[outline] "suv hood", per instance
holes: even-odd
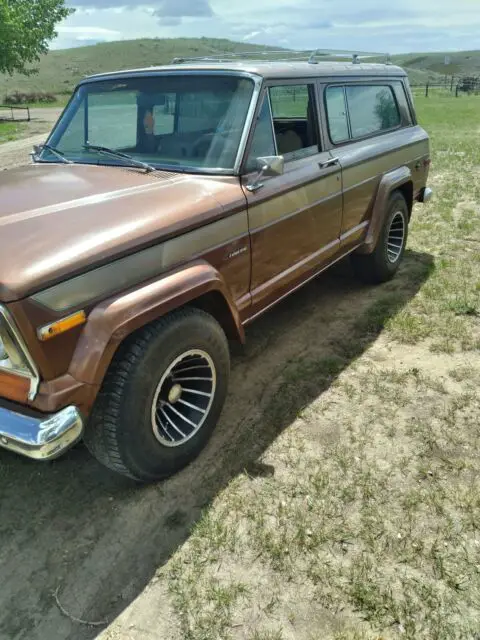
[[[0,173],[0,301],[7,302],[20,299],[51,284],[128,253],[133,252],[158,240],[183,232],[221,217],[225,212],[221,202],[228,202],[230,211],[236,200],[243,209],[245,201],[237,178],[229,177],[200,176],[162,172],[144,173],[140,170],[132,168],[78,165],[34,164]]]

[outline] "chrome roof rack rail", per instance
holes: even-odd
[[[172,60],[172,64],[179,64],[189,62],[227,62],[235,60],[246,60],[265,61],[296,60],[305,59],[306,52],[289,50],[285,49],[281,50],[266,49],[264,50],[258,50],[233,52],[215,53],[210,55],[195,57],[177,57]],[[274,56],[282,56],[285,58],[279,58]]]
[[[329,50],[317,49],[313,51],[309,50],[290,50],[286,49],[278,50],[270,49],[260,50],[218,53],[214,53],[210,55],[195,57],[176,57],[172,60],[172,64],[179,64],[191,62],[231,62],[237,60],[248,60],[254,62],[287,62],[304,61],[310,64],[318,64],[318,57],[339,58],[343,58],[347,57],[351,58],[353,64],[360,64],[361,58],[385,58],[385,63],[390,64],[390,54],[339,50]]]
[[[351,57],[353,64],[360,64],[362,58],[384,58],[386,64],[391,64],[391,58],[390,54],[383,52],[382,53],[376,52],[364,52],[348,50],[329,50],[317,49],[312,51],[308,61],[311,64],[317,64],[317,57],[342,57],[340,58]]]

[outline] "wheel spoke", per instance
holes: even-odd
[[[167,405],[170,410],[171,410],[178,416],[183,420],[190,425],[195,428],[197,428],[198,424],[194,422],[177,410],[173,405],[169,404]]]
[[[160,410],[167,420],[169,424],[173,427],[176,432],[184,438],[187,436],[182,432],[168,415],[162,407]],[[173,409],[174,408],[170,405],[166,405],[171,409]]]
[[[187,371],[205,368],[209,370],[209,368],[208,364],[201,364],[197,365],[184,368],[176,368],[174,372],[172,373],[176,374],[179,373],[183,373]]]
[[[181,378],[175,377],[174,380],[175,382],[192,381],[212,381],[212,377],[187,377]]]
[[[183,392],[186,393],[190,393],[210,398],[212,394],[210,393],[205,392],[188,388],[183,387]]]
[[[156,413],[157,422],[157,426],[161,427],[160,428],[165,434],[169,439],[170,441],[174,442],[174,438],[170,434],[168,430],[164,424],[163,423],[160,417],[160,411],[159,409]]]
[[[203,414],[205,414],[205,409],[202,408],[196,405],[186,401],[181,398],[177,401],[177,402],[189,407]]]

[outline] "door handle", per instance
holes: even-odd
[[[339,159],[340,158],[336,157],[335,158],[331,158],[323,162],[319,162],[319,168],[322,169],[328,168],[333,166],[339,164]]]

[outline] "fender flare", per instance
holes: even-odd
[[[402,166],[383,175],[380,181],[372,208],[372,213],[366,237],[363,245],[357,251],[357,253],[368,254],[373,252],[377,243],[385,219],[387,202],[393,191],[407,183],[412,181],[412,174],[410,169],[406,166]]]
[[[90,313],[77,344],[69,369],[69,374],[77,381],[95,385],[101,384],[114,355],[121,342],[132,333],[162,316],[209,293],[215,292],[222,297],[233,322],[233,332],[240,341],[244,343],[244,332],[237,309],[225,281],[217,270],[205,261],[200,260],[160,277],[126,293],[121,293],[98,304]]]

